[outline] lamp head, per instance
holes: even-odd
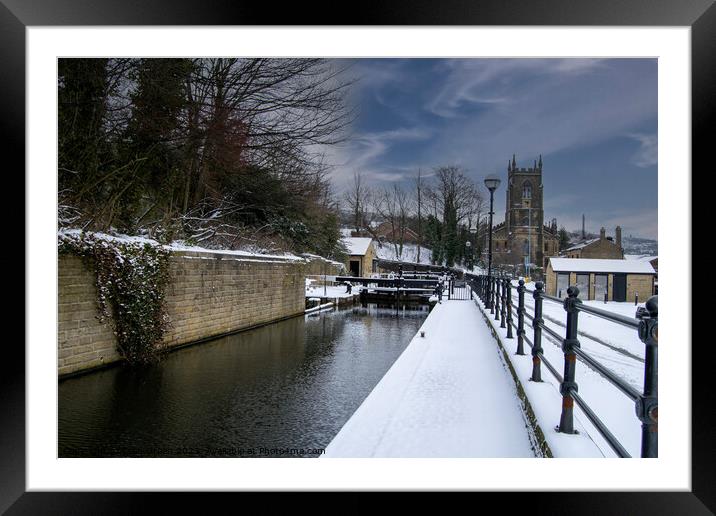
[[[484,181],[485,186],[487,187],[490,192],[494,192],[499,186],[501,181],[496,175],[491,174],[486,177]]]

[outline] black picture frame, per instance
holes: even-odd
[[[16,170],[25,170],[25,28],[29,26],[94,25],[275,25],[295,24],[318,25],[451,25],[690,26],[692,41],[692,170],[709,169],[706,159],[713,145],[710,129],[713,125],[716,102],[716,8],[711,0],[543,0],[533,2],[460,0],[365,3],[350,9],[350,18],[340,14],[335,4],[311,3],[282,4],[280,10],[272,3],[171,0],[132,2],[114,0],[0,0],[0,53],[3,72],[0,76],[1,129],[0,140],[5,156],[14,158]],[[509,493],[510,504],[524,504],[532,514],[713,514],[716,510],[716,435],[712,420],[716,401],[709,383],[711,360],[693,360],[692,368],[692,492],[593,492],[589,493],[557,492]],[[25,355],[23,347],[8,341],[4,347],[0,400],[0,510],[12,514],[105,514],[137,512],[159,497],[167,504],[166,494],[132,493],[25,492]],[[172,501],[187,504],[183,495],[172,497]],[[505,494],[485,493],[479,497],[505,497]],[[692,337],[685,333],[683,345]],[[699,349],[693,349],[693,357],[699,356]],[[555,478],[555,489],[559,489],[559,478]],[[33,273],[25,267],[25,275]]]

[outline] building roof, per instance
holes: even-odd
[[[624,258],[629,260],[646,261],[650,261],[654,260],[658,258],[658,256],[646,255],[636,255],[626,254],[625,253]]]
[[[549,258],[552,269],[556,272],[591,272],[616,273],[655,274],[655,270],[648,261],[613,259],[593,259],[571,258],[556,258]]]
[[[590,244],[600,240],[599,238],[592,238],[594,239],[585,240],[564,250],[564,252],[578,250],[583,248]]]
[[[372,242],[372,238],[366,237],[344,237],[343,241],[348,249],[348,255],[365,255],[371,242]]]

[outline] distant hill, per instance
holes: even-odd
[[[626,237],[622,236],[622,246],[624,249],[625,254],[658,256],[658,241],[654,240],[630,236],[631,237]]]
[[[625,254],[658,256],[658,240],[649,239],[631,236],[622,236],[622,245]],[[581,240],[581,231],[569,232],[570,241],[575,244]],[[598,234],[587,233],[587,238],[594,238],[598,237]]]

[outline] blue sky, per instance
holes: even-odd
[[[332,176],[337,192],[344,191],[352,181],[354,171],[361,172],[370,185],[380,187],[396,182],[407,184],[420,168],[427,175],[436,165],[461,165],[470,177],[481,184],[485,175],[495,173],[506,179],[507,162],[515,153],[518,166],[530,166],[542,153],[545,196],[545,221],[557,216],[558,224],[574,230],[581,225],[581,215],[585,212],[588,232],[606,226],[610,235],[619,223],[627,234],[652,238],[657,237],[657,59],[385,59],[338,60],[341,65],[350,65],[347,73],[358,79],[348,100],[358,113],[346,143],[328,150],[329,161],[336,165]],[[496,212],[504,213],[504,182],[496,196]]]

